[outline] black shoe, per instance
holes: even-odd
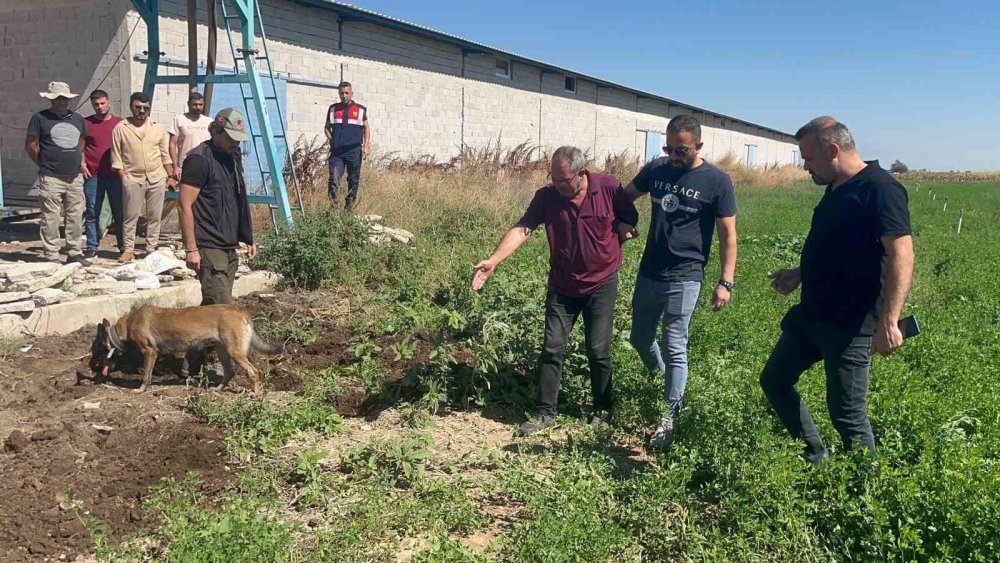
[[[82,267],[87,267],[91,266],[91,262],[86,259],[84,255],[75,255],[77,256],[67,257],[67,264],[72,263],[79,263]]]
[[[612,423],[613,417],[612,413],[608,411],[593,411],[588,420],[588,425],[593,428],[604,429],[609,429]]]
[[[520,425],[518,429],[518,434],[521,436],[525,436],[536,433],[542,430],[553,427],[556,425],[555,415],[539,414],[536,418],[525,422]]]
[[[85,251],[84,250],[83,257],[88,259],[97,257],[97,250],[93,250],[89,249]]]

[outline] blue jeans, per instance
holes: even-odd
[[[122,230],[123,218],[123,206],[121,180],[119,177],[91,177],[84,180],[84,191],[86,200],[85,217],[85,229],[88,251],[97,251],[103,234],[99,232],[99,221],[105,197],[108,198],[115,225],[118,250],[123,252],[124,242]]]
[[[663,374],[665,399],[671,415],[676,417],[681,409],[688,373],[687,349],[689,324],[700,292],[701,281],[675,281],[661,282],[638,276],[632,302],[633,315],[630,340],[648,370],[653,373]],[[655,338],[662,316],[662,346]]]

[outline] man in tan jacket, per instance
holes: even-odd
[[[150,101],[141,91],[130,96],[131,117],[118,124],[112,132],[112,168],[121,176],[124,210],[124,250],[118,260],[123,263],[135,259],[135,237],[136,227],[144,201],[146,206],[146,253],[155,251],[158,243],[165,194],[168,184],[173,189],[177,180],[169,151],[167,132],[161,125],[149,119]]]

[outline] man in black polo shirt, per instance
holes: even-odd
[[[371,131],[367,108],[353,101],[353,91],[350,83],[345,81],[340,83],[338,93],[341,101],[330,106],[328,110],[324,132],[330,144],[328,195],[332,202],[336,200],[339,189],[339,182],[346,169],[348,178],[348,192],[345,198],[345,210],[351,210],[356,203],[359,188],[362,159],[367,157],[370,152]]]
[[[782,333],[760,377],[761,387],[788,431],[806,441],[805,457],[817,465],[828,455],[806,404],[794,388],[801,374],[819,360],[824,360],[827,383],[827,404],[834,425],[847,451],[857,442],[874,452],[875,446],[867,411],[867,389],[872,349],[888,356],[904,342],[897,322],[910,288],[914,260],[907,191],[874,161],[866,162],[859,157],[851,131],[831,117],[823,116],[810,121],[796,133],[805,167],[817,185],[826,185],[825,194],[813,212],[812,225],[803,247],[799,268],[779,270],[772,275],[772,287],[785,296],[801,284],[801,301],[788,311],[781,323]]]
[[[244,175],[238,153],[239,143],[249,141],[249,136],[245,130],[245,117],[232,107],[220,111],[209,126],[210,140],[198,145],[188,153],[183,164],[180,195],[182,233],[187,251],[186,264],[197,272],[202,290],[202,305],[233,303],[232,289],[238,264],[237,250],[241,242],[248,245],[248,258],[252,259],[256,254]]]

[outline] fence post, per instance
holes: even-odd
[[[960,215],[957,228],[957,232],[956,234],[960,235],[962,228],[964,216],[964,208],[960,210]]]
[[[944,202],[943,211],[945,211],[947,210],[948,202],[947,197]]]

